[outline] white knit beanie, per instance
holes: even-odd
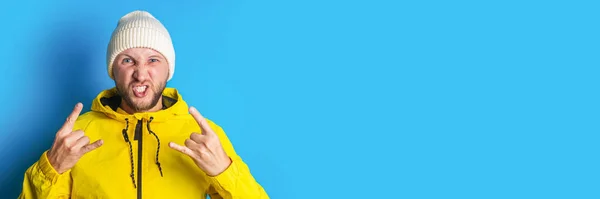
[[[166,58],[169,65],[169,75],[167,81],[171,79],[174,73],[175,59],[175,54],[173,45],[169,33],[162,23],[155,18],[149,13],[145,11],[134,11],[125,15],[120,19],[116,28],[112,34],[112,36],[108,46],[107,57],[108,73],[111,79],[114,79],[112,69],[113,61],[118,54],[130,48],[138,48],[143,47],[152,49],[157,51],[163,55]]]

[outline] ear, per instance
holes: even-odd
[[[117,67],[117,59],[115,59],[112,64],[111,67],[111,71],[109,71],[112,75],[112,76],[115,80],[116,82],[117,76],[118,73],[115,72]]]

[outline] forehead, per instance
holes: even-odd
[[[155,50],[148,48],[130,48],[120,53],[118,56],[140,57],[145,57],[158,56],[162,58],[163,58],[162,54]]]

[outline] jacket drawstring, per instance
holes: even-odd
[[[134,164],[133,159],[132,144],[129,139],[127,132],[129,127],[129,122],[128,118],[125,118],[126,124],[126,128],[122,130],[122,134],[125,140],[128,144],[129,146],[129,150],[131,166],[131,172],[130,176],[132,180],[135,189],[136,187],[137,189],[136,185],[134,173]]]
[[[158,137],[150,128],[150,123],[152,122],[153,118],[154,117],[150,117],[149,121],[147,123],[147,128],[150,134],[152,134],[156,139],[158,144],[157,145],[156,157],[155,162],[158,167],[159,171],[161,175],[162,178],[163,176],[161,165],[159,161],[159,155],[160,145],[160,141]]]

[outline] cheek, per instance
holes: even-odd
[[[129,80],[132,74],[132,70],[125,69],[123,68],[115,67],[113,70],[113,75],[118,82],[125,82]]]
[[[153,68],[149,71],[152,76],[153,80],[156,81],[162,81],[167,78],[169,74],[169,70],[168,66],[158,66],[160,67],[155,67]]]

